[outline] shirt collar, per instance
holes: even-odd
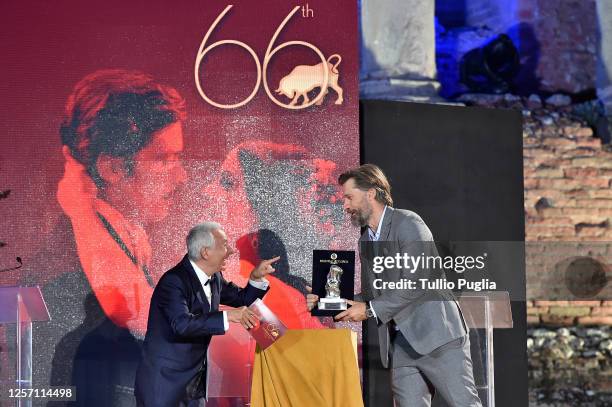
[[[370,239],[374,241],[378,241],[379,240],[382,226],[384,217],[386,210],[387,206],[386,204],[381,215],[378,226],[375,234],[370,227],[368,227],[368,231]]]
[[[196,275],[200,281],[203,287],[205,284],[210,278],[197,264],[190,259],[189,260],[189,261],[193,268],[196,273]]]

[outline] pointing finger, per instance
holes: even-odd
[[[262,262],[269,264],[271,264],[279,260],[280,260],[281,256],[277,256],[271,259],[265,260]]]

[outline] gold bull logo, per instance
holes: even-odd
[[[336,106],[343,103],[343,90],[338,84],[339,73],[338,66],[343,58],[338,54],[334,54],[327,58],[326,64],[320,63],[316,65],[301,65],[297,66],[287,75],[281,79],[278,88],[274,91],[278,94],[281,94],[291,99],[290,106],[295,106],[301,96],[303,98],[301,106],[311,102],[307,94],[315,88],[321,88],[321,93],[315,105],[321,105],[330,87],[336,92],[338,96],[335,102]],[[324,83],[325,77],[325,73],[324,69],[328,69],[328,79],[327,84]],[[336,63],[332,65],[331,60],[337,59]]]

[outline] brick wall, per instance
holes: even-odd
[[[612,301],[597,300],[587,301],[541,301],[535,300],[553,298],[555,284],[564,285],[563,270],[556,272],[551,263],[557,262],[565,256],[577,255],[588,256],[609,265],[612,252],[612,153],[602,147],[600,140],[593,137],[591,129],[565,113],[570,107],[550,112],[530,112],[524,123],[524,160],[526,240],[541,242],[527,246],[527,296],[535,301],[528,301],[528,322],[532,324],[544,323],[558,325],[589,324],[603,324],[612,325]]]
[[[612,229],[610,222],[612,215],[612,154],[602,149],[601,140],[592,137],[592,129],[574,123],[567,125],[556,125],[544,126],[536,130],[533,136],[524,138],[524,162],[526,229],[526,240],[571,240],[612,241]]]
[[[561,325],[570,326],[578,324],[583,325],[612,325],[612,301],[537,301],[528,301],[528,307],[527,316],[528,324],[536,325],[541,323],[552,325]]]

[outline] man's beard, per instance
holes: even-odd
[[[368,220],[372,212],[371,208],[367,207],[361,209],[357,209],[349,212],[350,216],[351,224],[356,227],[364,227],[368,225]]]

